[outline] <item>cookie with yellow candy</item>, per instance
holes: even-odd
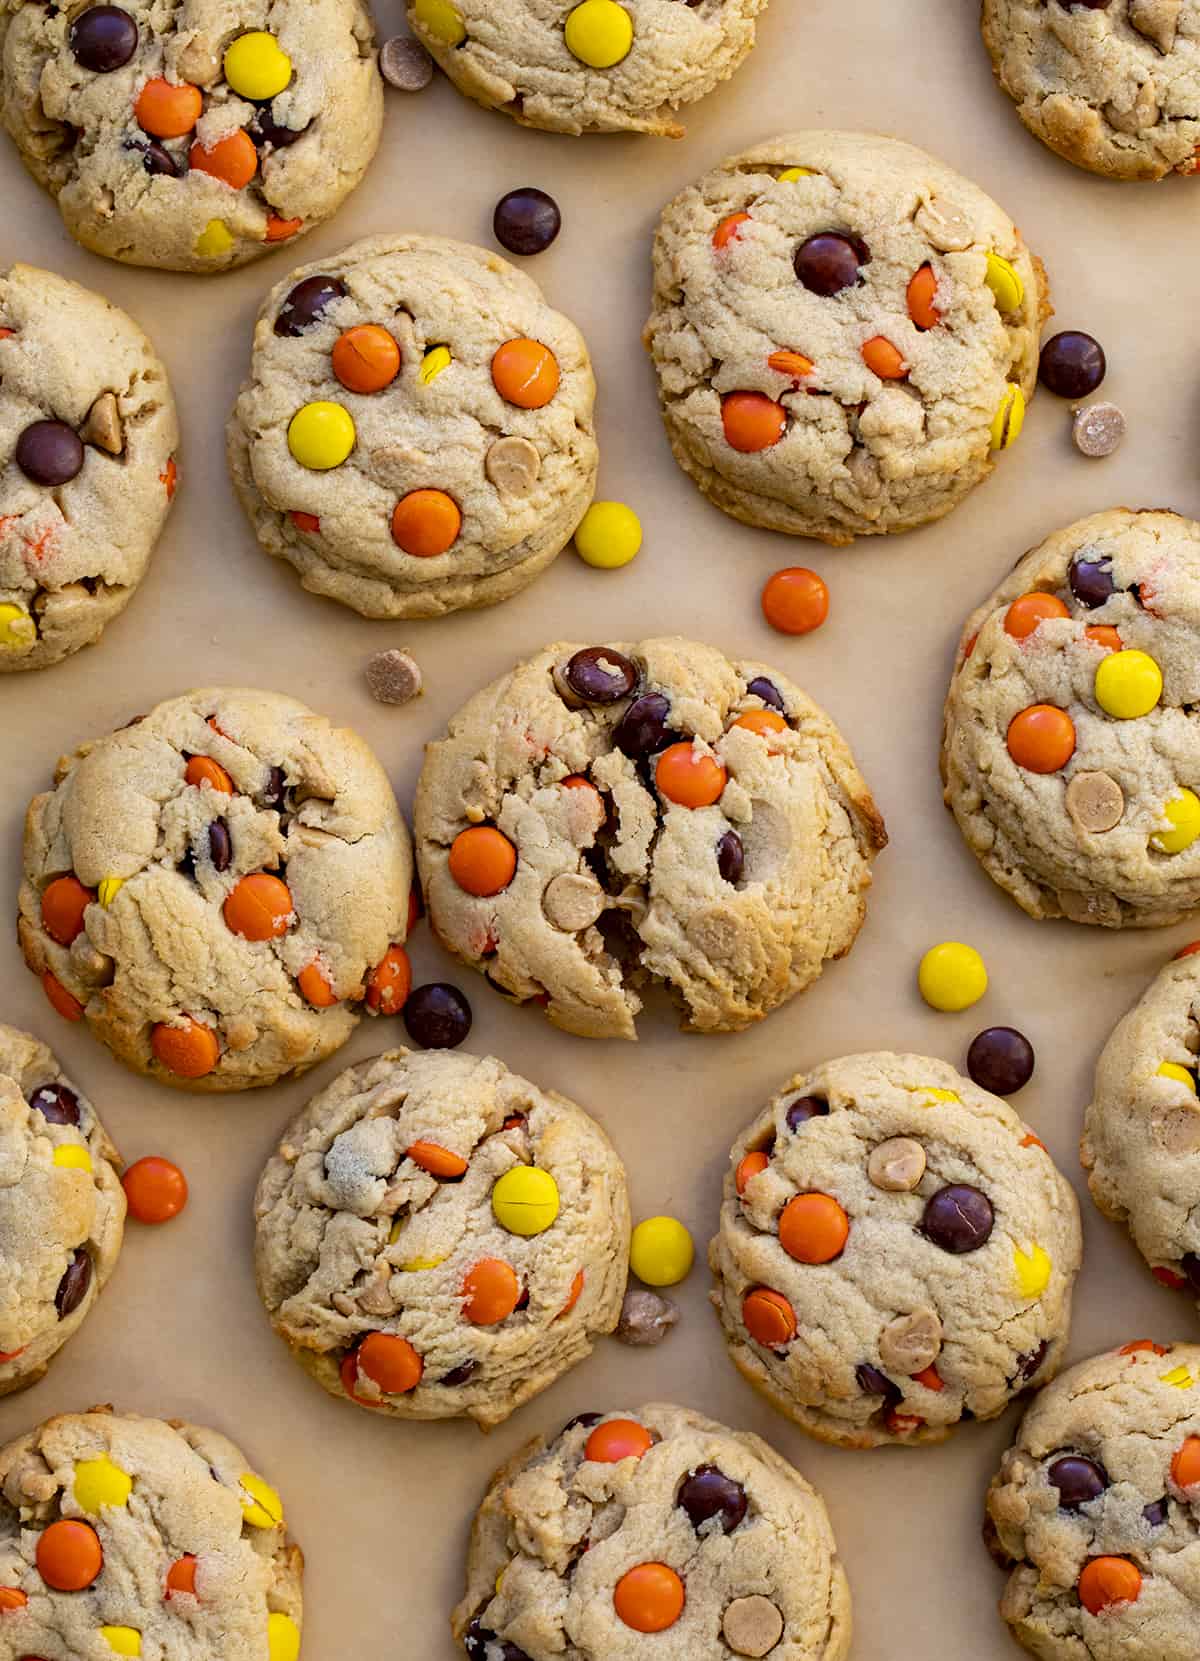
[[[288,1537],[280,1497],[233,1443],[215,1431],[185,1423],[98,1410],[54,1417],[0,1449],[0,1596],[7,1655],[21,1655],[31,1643],[40,1653],[69,1656],[221,1657],[221,1661],[298,1661],[302,1620],[302,1552]]]
[[[1065,1356],[1074,1282],[1081,1260],[1081,1231],[1074,1193],[1038,1138],[1008,1104],[938,1059],[879,1051],[835,1059],[789,1080],[734,1144],[710,1260],[717,1285],[712,1297],[733,1362],[776,1408],[820,1440],[854,1448],[942,1441],[964,1418],[994,1418],[1021,1392],[1054,1376]]]

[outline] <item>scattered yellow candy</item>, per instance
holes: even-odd
[[[94,1167],[87,1148],[79,1144],[67,1143],[56,1148],[53,1155],[53,1164],[59,1168],[74,1169],[90,1172]]]
[[[288,430],[288,445],[292,455],[300,465],[311,470],[326,471],[340,466],[354,449],[356,438],[355,424],[348,411],[339,404],[327,401],[316,401],[303,406],[293,417]]]
[[[1200,835],[1200,799],[1191,789],[1183,788],[1178,795],[1164,805],[1163,814],[1171,822],[1172,830],[1152,834],[1149,842],[1158,850],[1167,854],[1175,854],[1183,851],[1194,843]]]
[[[446,1260],[445,1255],[428,1258],[416,1258],[405,1262],[400,1265],[401,1272],[418,1272],[425,1271],[435,1268]]]
[[[457,46],[465,40],[467,32],[463,19],[455,7],[446,0],[416,0],[414,11],[414,20],[438,41],[449,46]]]
[[[1161,696],[1163,684],[1162,675],[1157,663],[1146,653],[1135,649],[1127,649],[1107,654],[1097,669],[1094,682],[1094,693],[1097,702],[1106,713],[1117,719],[1134,719],[1149,713],[1157,704]]]
[[[694,1263],[694,1248],[690,1234],[682,1223],[668,1216],[657,1216],[639,1223],[632,1233],[630,1249],[630,1264],[634,1274],[647,1285],[656,1287],[676,1285],[687,1277]]]
[[[1052,1261],[1044,1249],[1034,1243],[1029,1254],[1022,1252],[1020,1248],[1014,1248],[1014,1264],[1019,1292],[1023,1298],[1033,1299],[1040,1298],[1049,1283],[1052,1271]]]
[[[990,251],[987,256],[987,267],[985,281],[995,297],[998,309],[1003,313],[1014,313],[1023,304],[1024,290],[1022,279],[1013,265],[1008,260]]]
[[[1182,1389],[1192,1386],[1195,1382],[1188,1368],[1184,1365],[1180,1365],[1160,1376],[1160,1382]]]
[[[278,1493],[260,1477],[254,1473],[246,1472],[238,1479],[244,1491],[241,1502],[245,1519],[253,1526],[261,1528],[271,1528],[281,1525],[283,1521],[283,1507]]]
[[[103,908],[108,908],[124,884],[125,880],[118,877],[106,877],[100,880],[97,891],[99,902]]]
[[[220,219],[214,218],[208,222],[204,230],[198,237],[194,245],[195,253],[203,257],[219,257],[227,253],[234,246],[234,238],[225,222]]]
[[[141,1634],[137,1630],[127,1626],[115,1625],[105,1625],[100,1628],[101,1635],[105,1638],[113,1651],[118,1655],[128,1657],[140,1657],[142,1650]]]
[[[643,538],[642,526],[635,512],[624,503],[613,501],[599,501],[589,507],[575,533],[575,547],[581,558],[592,567],[603,569],[617,569],[630,563],[641,549]]]
[[[1165,1061],[1160,1064],[1157,1070],[1158,1075],[1177,1081],[1188,1087],[1193,1094],[1197,1094],[1197,1083],[1195,1075],[1185,1067],[1177,1063]]]
[[[440,345],[431,348],[425,352],[418,374],[421,384],[428,386],[452,364],[452,354],[446,346]]]
[[[905,1085],[904,1089],[911,1093],[920,1095],[936,1101],[960,1102],[961,1098],[954,1092],[938,1087],[919,1085]]]
[[[36,637],[36,629],[32,617],[24,608],[10,602],[0,603],[0,649],[19,649],[33,642]]]
[[[269,1661],[297,1661],[300,1651],[300,1633],[295,1621],[285,1614],[277,1612],[268,1615],[268,1645]]]
[[[792,182],[802,177],[813,176],[813,170],[803,167],[792,167],[779,174],[777,182]]]
[[[133,1487],[132,1478],[105,1455],[97,1458],[78,1462],[74,1469],[73,1490],[76,1503],[85,1514],[91,1516],[97,1516],[103,1507],[125,1507]]]
[[[990,448],[995,451],[1010,447],[1020,435],[1025,417],[1026,400],[1021,387],[1015,383],[1009,382],[992,421],[990,432]]]
[[[225,53],[224,61],[225,79],[233,91],[248,100],[259,101],[269,100],[286,89],[292,77],[292,61],[279,45],[275,36],[265,31],[254,31],[241,36],[232,43]]]
[[[503,1174],[494,1185],[492,1192],[492,1208],[497,1221],[508,1232],[527,1237],[542,1233],[552,1225],[558,1215],[560,1202],[557,1184],[548,1172],[538,1167],[518,1165]]]
[[[970,1007],[982,998],[987,989],[988,979],[983,959],[975,949],[960,942],[948,941],[931,947],[922,957],[918,972],[918,984],[922,997],[932,1008],[945,1012],[959,1012]]]
[[[495,1593],[499,1595],[507,1568],[507,1564],[498,1571],[495,1579],[494,1586]]]
[[[632,47],[634,31],[631,15],[615,0],[583,0],[568,16],[565,26],[565,42],[569,51],[580,61],[592,68],[605,69],[613,67],[627,56]]]

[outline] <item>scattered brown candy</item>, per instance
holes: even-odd
[[[1076,774],[1066,786],[1065,805],[1070,816],[1079,830],[1089,833],[1105,832],[1116,826],[1123,816],[1125,801],[1120,785],[1107,773],[1100,771],[1089,771]]]
[[[591,926],[604,911],[606,895],[595,878],[585,874],[563,873],[553,878],[547,886],[542,897],[543,910],[551,923],[560,930],[573,933]]]
[[[119,455],[124,449],[124,432],[116,397],[112,392],[104,392],[94,403],[80,431],[80,436],[84,443],[93,445],[113,455]]]
[[[888,1370],[911,1376],[922,1371],[935,1361],[942,1347],[942,1324],[935,1310],[930,1307],[924,1307],[895,1318],[882,1332],[879,1342],[880,1359]]]
[[[764,1596],[754,1595],[737,1599],[726,1608],[723,1618],[722,1629],[726,1643],[736,1654],[754,1658],[764,1657],[779,1641],[784,1631],[784,1620],[777,1606]]]
[[[413,92],[422,90],[430,83],[433,73],[433,59],[424,46],[413,37],[395,36],[386,40],[380,50],[379,61],[381,73],[388,84],[402,91]]]
[[[888,1191],[910,1191],[916,1187],[924,1173],[926,1165],[926,1154],[921,1144],[910,1138],[901,1137],[890,1139],[878,1145],[872,1150],[868,1160],[868,1176],[875,1186]]]
[[[654,1347],[661,1343],[680,1318],[677,1306],[669,1299],[649,1290],[633,1289],[626,1293],[615,1335],[618,1340],[632,1347]]]
[[[408,652],[398,649],[388,649],[375,654],[367,661],[366,676],[369,689],[376,700],[389,705],[400,705],[410,701],[422,692],[422,675],[419,666]]]
[[[519,437],[504,437],[494,442],[490,447],[485,458],[485,471],[489,479],[501,493],[513,497],[520,497],[528,494],[539,477],[541,463],[539,451],[530,441]]]
[[[1072,434],[1077,449],[1085,456],[1096,458],[1108,456],[1115,451],[1125,436],[1127,421],[1118,406],[1110,402],[1098,402],[1078,409],[1075,413]]]

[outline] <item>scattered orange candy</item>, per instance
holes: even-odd
[[[172,1162],[160,1156],[146,1156],[134,1163],[123,1175],[122,1181],[130,1214],[138,1221],[149,1224],[161,1224],[174,1218],[184,1209],[188,1198],[188,1184],[182,1170]]]
[[[727,216],[718,223],[712,235],[712,246],[718,250],[725,248],[731,240],[735,239],[741,225],[749,220],[751,216],[746,212],[738,212]]]
[[[168,459],[164,473],[159,476],[159,481],[164,485],[168,501],[172,500],[176,492],[178,479],[178,470],[175,458],[173,456]]]
[[[1004,618],[1004,629],[1014,639],[1024,639],[1033,633],[1044,620],[1069,617],[1068,607],[1054,595],[1041,592],[1031,592],[1020,596],[1010,604]]]
[[[96,898],[95,892],[85,886],[73,874],[53,879],[43,892],[41,902],[42,925],[53,940],[67,947],[83,931],[85,910]]]
[[[198,787],[205,783],[221,794],[233,795],[234,791],[232,779],[223,767],[212,758],[202,755],[193,755],[187,761],[184,775],[186,784]]]
[[[915,1381],[938,1394],[944,1390],[945,1385],[935,1366],[931,1365],[913,1375]]]
[[[474,1325],[491,1326],[504,1321],[515,1309],[520,1297],[520,1285],[516,1274],[510,1264],[498,1258],[486,1258],[477,1263],[467,1272],[463,1285],[463,1293],[466,1300],[463,1311],[465,1318]]]
[[[84,1011],[83,1006],[62,984],[52,972],[48,970],[42,974],[41,981],[46,996],[51,1005],[60,1016],[69,1021],[76,1022],[82,1019]]]
[[[926,264],[918,269],[910,280],[906,292],[908,314],[917,328],[922,331],[932,329],[940,320],[941,314],[936,306],[937,279],[930,265]]]
[[[739,390],[723,397],[721,409],[724,435],[731,448],[743,453],[752,453],[772,447],[784,437],[787,421],[786,412],[781,405],[759,392]]]
[[[1126,1344],[1119,1349],[1118,1354],[1124,1356],[1131,1356],[1140,1352],[1151,1352],[1157,1356],[1168,1354],[1167,1348],[1149,1340],[1138,1340]]]
[[[826,584],[814,571],[803,567],[791,567],[775,572],[764,585],[761,596],[761,607],[767,623],[779,632],[791,635],[802,635],[813,631],[825,622],[829,607],[829,594]]]
[[[541,409],[553,399],[559,388],[560,374],[557,359],[547,347],[536,341],[523,337],[510,340],[499,347],[492,359],[491,372],[495,388],[507,402],[524,409]]]
[[[1085,628],[1085,638],[1094,643],[1103,646],[1106,650],[1119,651],[1123,649],[1123,641],[1116,627],[1109,625],[1090,625]]]
[[[195,1595],[196,1557],[191,1554],[186,1554],[171,1564],[166,1577],[167,1596],[174,1592]]]
[[[387,1016],[398,1013],[406,1001],[412,985],[412,973],[410,961],[404,947],[398,944],[392,944],[381,960],[370,972],[367,978],[366,1007],[374,1013]]]
[[[27,1596],[20,1588],[10,1587],[0,1587],[0,1612],[11,1612],[25,1607],[28,1602]]]
[[[1152,1266],[1151,1272],[1153,1277],[1161,1284],[1173,1290],[1183,1290],[1188,1283],[1184,1276],[1164,1265]]]
[[[340,383],[350,391],[365,394],[377,392],[389,386],[399,373],[402,359],[399,345],[387,329],[375,324],[364,324],[345,330],[334,344],[331,357],[333,371]]]
[[[228,928],[242,938],[257,942],[279,937],[287,932],[295,907],[290,891],[282,880],[266,872],[257,872],[241,877],[224,901],[223,916]]]
[[[0,339],[13,338],[15,331],[9,328],[0,328]]]
[[[642,1458],[654,1443],[649,1431],[638,1422],[626,1419],[612,1419],[597,1425],[590,1433],[584,1447],[584,1458],[590,1462],[616,1463],[628,1458]]]
[[[285,241],[296,235],[303,227],[303,218],[283,219],[273,214],[268,216],[265,234],[265,242],[274,243]]]
[[[788,730],[788,724],[785,718],[776,711],[765,708],[746,711],[734,721],[733,726],[745,729],[765,739],[772,734]]]
[[[764,1151],[752,1151],[744,1156],[738,1164],[735,1175],[735,1184],[738,1195],[742,1195],[751,1179],[769,1166],[769,1157]]]
[[[585,1272],[581,1268],[574,1278],[568,1297],[556,1319],[560,1319],[567,1315],[576,1306],[583,1291],[585,1283]]]
[[[1079,1579],[1077,1588],[1080,1601],[1091,1614],[1096,1615],[1115,1604],[1134,1602],[1140,1596],[1142,1577],[1136,1565],[1122,1557],[1102,1556],[1088,1560]]]
[[[52,1523],[40,1534],[36,1549],[36,1564],[43,1581],[54,1590],[71,1592],[84,1590],[96,1580],[103,1566],[103,1554],[99,1538],[92,1526],[74,1519],[62,1519]]]
[[[257,151],[248,133],[242,128],[217,141],[210,149],[197,141],[189,151],[189,166],[191,170],[214,177],[236,190],[244,188],[256,174],[258,165]]]
[[[448,862],[450,874],[460,888],[476,897],[488,897],[499,893],[511,883],[517,867],[517,852],[512,843],[496,828],[488,826],[473,826],[459,833],[450,847]]]
[[[374,1332],[367,1336],[354,1352],[358,1371],[374,1382],[385,1395],[404,1395],[417,1387],[423,1375],[423,1362],[411,1344],[401,1336]]]
[[[435,557],[446,552],[457,539],[462,523],[461,512],[451,497],[440,490],[424,488],[410,492],[397,503],[392,515],[391,532],[393,539],[402,550],[415,557]]]
[[[782,349],[771,354],[768,359],[768,367],[777,372],[796,379],[802,378],[812,372],[813,362],[797,351]]]
[[[205,1076],[216,1067],[220,1053],[218,1040],[212,1027],[185,1016],[183,1025],[159,1024],[154,1027],[151,1037],[151,1048],[159,1063],[179,1077],[193,1079]]]
[[[1017,765],[1035,773],[1048,774],[1059,770],[1069,761],[1075,750],[1076,738],[1073,722],[1067,712],[1053,705],[1037,704],[1020,711],[1010,722],[1007,732],[1007,747],[1012,758]]]
[[[834,1198],[821,1192],[809,1192],[795,1196],[784,1209],[779,1220],[779,1240],[785,1251],[797,1261],[810,1264],[819,1264],[831,1261],[840,1255],[844,1248],[849,1234],[849,1221],[844,1210]]]
[[[314,959],[297,975],[297,984],[302,996],[312,1006],[318,1008],[334,1007],[339,1001],[327,976],[318,961]]]
[[[24,1353],[29,1346],[25,1345],[11,1352],[0,1352],[0,1363],[6,1363],[17,1358]]]
[[[462,1177],[468,1169],[468,1161],[445,1147],[428,1140],[418,1140],[406,1150],[408,1158],[429,1174],[441,1180],[452,1180]]]
[[[861,349],[862,358],[867,367],[881,379],[903,379],[908,372],[903,356],[897,348],[883,336],[875,336],[864,343]]]
[[[144,131],[157,138],[175,138],[184,136],[194,128],[202,113],[203,100],[200,88],[189,84],[175,84],[161,77],[154,77],[145,83],[135,103],[134,112],[139,125]]]
[[[691,742],[679,742],[668,747],[659,757],[655,771],[656,785],[661,794],[673,803],[690,808],[699,808],[711,805],[718,801],[727,784],[727,771],[711,754],[696,751]]]
[[[1191,1434],[1184,1441],[1173,1457],[1171,1463],[1171,1477],[1177,1488],[1186,1491],[1200,1486],[1200,1437]]]
[[[1200,952],[1200,941],[1194,941],[1179,949],[1174,955],[1174,961]]]
[[[626,1572],[617,1583],[614,1592],[614,1606],[620,1619],[633,1630],[643,1633],[656,1633],[666,1630],[678,1620],[684,1608],[686,1597],[684,1586],[678,1574],[665,1564],[653,1562],[638,1565]]]
[[[318,516],[297,510],[292,510],[289,515],[292,522],[298,530],[312,534],[318,533],[320,529],[320,520]]]
[[[742,1316],[744,1324],[751,1337],[764,1347],[776,1349],[786,1345],[796,1336],[797,1322],[794,1309],[783,1295],[771,1289],[759,1287],[750,1291],[743,1301]]]
[[[1023,1137],[1020,1144],[1021,1148],[1036,1146],[1044,1152],[1048,1152],[1044,1143],[1035,1135],[1031,1133]]]

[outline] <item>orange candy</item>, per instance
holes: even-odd
[[[1132,1356],[1141,1352],[1150,1352],[1159,1357],[1168,1353],[1167,1348],[1149,1340],[1138,1340],[1126,1344],[1119,1349],[1118,1354],[1124,1356]]]
[[[779,632],[791,635],[804,635],[821,626],[827,618],[829,606],[828,590],[823,580],[812,570],[802,567],[791,567],[775,572],[764,585],[761,596],[761,607],[767,623]]]
[[[734,720],[733,726],[745,729],[765,739],[772,734],[788,730],[788,724],[785,718],[772,709],[751,709]]]
[[[737,236],[740,226],[748,221],[751,216],[746,212],[739,212],[727,216],[718,223],[712,235],[712,245],[714,249],[719,250],[723,249]]]
[[[135,104],[134,113],[140,127],[151,136],[158,138],[175,138],[184,136],[194,128],[202,113],[203,99],[199,88],[189,84],[178,85],[156,76],[145,83]]]
[[[771,354],[768,359],[768,367],[782,374],[795,379],[803,378],[812,372],[813,362],[797,351],[782,349]]]
[[[192,145],[189,154],[189,169],[214,177],[236,190],[244,188],[254,178],[258,164],[258,154],[250,135],[242,128],[215,142],[211,149],[197,142]]]
[[[547,347],[536,341],[522,337],[505,342],[495,353],[491,365],[492,378],[496,389],[507,402],[524,409],[541,409],[553,399],[559,388],[560,374],[557,359]]]
[[[1094,1616],[1114,1605],[1136,1601],[1140,1595],[1143,1577],[1136,1566],[1126,1558],[1103,1556],[1089,1560],[1081,1573],[1077,1588],[1081,1604]]]
[[[448,860],[450,874],[460,888],[476,897],[488,897],[499,893],[509,885],[516,871],[517,855],[515,847],[499,830],[489,826],[474,826],[458,834],[450,848]]]
[[[861,349],[862,358],[867,367],[881,379],[902,379],[907,375],[908,370],[901,352],[883,336],[875,336],[864,343]]]
[[[290,891],[282,880],[266,872],[255,872],[240,878],[223,903],[223,916],[227,926],[232,932],[249,941],[264,941],[286,934],[295,907]]]
[[[723,397],[721,408],[724,436],[731,447],[739,452],[752,453],[772,447],[784,436],[787,423],[786,413],[782,406],[759,392],[739,390]]]
[[[69,1021],[76,1022],[82,1019],[84,1013],[82,1004],[68,991],[51,971],[46,970],[40,978],[46,996],[51,1005],[60,1016]]]
[[[779,1349],[796,1337],[797,1321],[793,1307],[783,1295],[771,1289],[759,1287],[752,1290],[745,1297],[742,1308],[743,1323],[751,1337],[766,1348]]]
[[[265,233],[265,241],[269,243],[281,242],[289,239],[298,233],[303,227],[303,218],[295,218],[286,220],[272,214],[268,218]]]
[[[769,1156],[763,1151],[753,1151],[746,1154],[738,1164],[735,1175],[735,1184],[738,1195],[744,1194],[746,1188],[751,1179],[769,1166]]]
[[[292,510],[289,515],[292,522],[298,530],[312,534],[318,533],[320,529],[320,520],[318,516],[297,510]]]
[[[940,313],[936,306],[937,279],[930,265],[926,264],[918,269],[910,280],[906,292],[908,314],[915,325],[921,331],[932,329],[940,320]]]
[[[833,1260],[843,1252],[849,1233],[849,1221],[844,1210],[834,1198],[818,1191],[796,1195],[784,1209],[779,1220],[779,1240],[786,1252],[797,1261],[810,1264],[822,1264]]]
[[[36,1564],[43,1581],[54,1590],[70,1592],[85,1590],[97,1579],[103,1566],[103,1554],[99,1538],[92,1526],[74,1519],[63,1519],[50,1524],[39,1537],[36,1549]]]
[[[1092,625],[1085,628],[1085,638],[1094,643],[1103,646],[1106,650],[1119,651],[1123,649],[1123,642],[1118,630],[1112,625]]]
[[[913,1375],[914,1380],[935,1393],[944,1391],[945,1385],[935,1366],[932,1365]]]
[[[389,386],[395,379],[401,367],[401,351],[394,337],[381,325],[365,324],[345,330],[334,344],[331,357],[333,371],[340,383],[350,391],[365,394],[377,392]]]
[[[96,900],[95,891],[86,888],[73,874],[54,879],[43,892],[41,902],[42,925],[53,940],[67,947],[82,932],[85,909]]]
[[[212,1027],[185,1016],[183,1025],[157,1024],[151,1033],[151,1048],[159,1063],[177,1076],[190,1079],[200,1078],[211,1072],[217,1065],[220,1053],[218,1040]]]
[[[668,747],[659,757],[655,771],[656,784],[660,793],[671,802],[690,808],[700,808],[716,803],[725,789],[727,773],[723,765],[708,753],[696,752],[691,742],[679,742]]]
[[[1020,1143],[1021,1148],[1036,1146],[1044,1152],[1048,1152],[1044,1143],[1035,1135],[1031,1133],[1023,1137]]]
[[[412,984],[411,964],[403,945],[392,944],[379,963],[370,972],[367,978],[366,1005],[371,1012],[387,1016],[398,1013],[406,1001]]]
[[[1177,1488],[1184,1491],[1200,1487],[1200,1437],[1191,1434],[1184,1441],[1173,1457],[1171,1463],[1171,1478]]]
[[[404,1395],[417,1387],[423,1375],[423,1362],[411,1344],[401,1336],[373,1332],[366,1337],[354,1353],[358,1372],[373,1381],[385,1395]]]
[[[415,557],[435,557],[448,551],[458,537],[462,521],[460,510],[451,497],[440,490],[424,488],[410,492],[397,503],[392,515],[391,532],[393,539],[402,550]]]
[[[445,1147],[428,1140],[419,1140],[407,1148],[407,1157],[422,1169],[440,1180],[454,1180],[463,1176],[468,1168],[468,1161]]]
[[[1007,746],[1012,759],[1022,768],[1040,774],[1048,774],[1063,768],[1075,751],[1076,736],[1073,723],[1067,712],[1053,705],[1037,704],[1020,711],[1010,723],[1007,732]]]
[[[339,1001],[327,976],[318,961],[314,960],[297,975],[297,984],[301,994],[310,1005],[317,1008],[334,1007]]]
[[[0,328],[0,339],[13,338],[15,331],[9,328]]]
[[[230,795],[235,792],[230,775],[212,758],[202,755],[192,755],[186,763],[184,778],[187,784],[198,787],[205,783],[220,793]]]
[[[1068,607],[1054,595],[1041,592],[1031,592],[1020,596],[1010,604],[1004,618],[1004,629],[1013,638],[1024,639],[1033,633],[1044,620],[1069,617]]]
[[[626,1419],[612,1419],[597,1425],[590,1433],[584,1447],[584,1458],[590,1462],[616,1463],[628,1458],[642,1458],[654,1443],[649,1431],[638,1422]]]
[[[463,1284],[463,1293],[466,1300],[463,1310],[464,1317],[473,1324],[485,1326],[496,1325],[505,1320],[515,1309],[521,1295],[518,1277],[509,1263],[497,1258],[486,1258],[477,1263],[468,1271]]]
[[[568,1297],[556,1319],[560,1319],[567,1315],[576,1306],[583,1291],[585,1282],[585,1273],[581,1268],[574,1278]]]
[[[628,1571],[618,1582],[614,1591],[614,1606],[620,1619],[633,1630],[643,1633],[656,1633],[666,1630],[678,1620],[683,1611],[686,1599],[684,1585],[678,1574],[665,1564],[653,1562],[638,1565]]]
[[[174,1218],[185,1208],[188,1197],[188,1185],[185,1175],[177,1165],[161,1156],[147,1156],[135,1162],[123,1175],[122,1182],[130,1214],[138,1221],[148,1224],[161,1224]]]
[[[1179,949],[1174,955],[1174,961],[1200,952],[1200,941],[1194,941]]]
[[[14,1611],[25,1607],[28,1602],[27,1596],[20,1588],[8,1587],[0,1587],[0,1613]]]
[[[166,1579],[167,1597],[172,1593],[187,1593],[195,1596],[196,1556],[189,1554],[185,1554],[171,1565],[167,1573]]]
[[[164,473],[159,475],[159,482],[164,484],[168,501],[172,500],[176,492],[178,479],[178,470],[175,458],[173,456],[168,459]]]

